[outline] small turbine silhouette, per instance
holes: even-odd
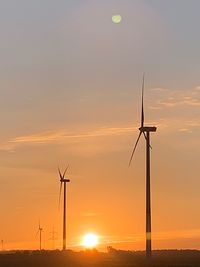
[[[40,220],[38,226],[38,232],[37,230],[36,236],[36,238],[39,233],[39,248],[41,252],[42,246],[42,233],[43,229],[40,224]]]

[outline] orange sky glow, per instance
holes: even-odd
[[[200,35],[193,30],[200,22],[198,1],[177,1],[173,5],[167,1],[126,0],[94,1],[90,0],[42,1],[31,1],[19,0],[19,4],[3,1],[0,8],[1,56],[0,69],[0,199],[0,240],[4,240],[4,249],[39,249],[39,240],[36,236],[39,219],[43,229],[42,248],[53,249],[52,232],[55,228],[55,248],[62,249],[62,206],[58,209],[59,185],[58,165],[62,170],[69,164],[68,178],[72,181],[68,184],[67,208],[67,247],[76,250],[84,249],[81,244],[83,236],[88,233],[95,233],[100,237],[97,249],[105,251],[108,246],[121,249],[145,250],[145,141],[141,140],[131,166],[128,165],[133,146],[138,134],[140,119],[142,73],[146,72],[145,105],[145,117],[147,124],[158,126],[157,132],[152,137],[152,236],[154,249],[183,248],[200,249],[200,214],[198,208],[200,204],[199,154],[200,138],[200,67],[198,58],[200,41]],[[119,13],[123,18],[120,23],[113,23],[111,17]],[[181,3],[183,11],[175,12]]]

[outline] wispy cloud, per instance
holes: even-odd
[[[31,143],[36,144],[41,144],[58,141],[58,140],[62,140],[66,135],[67,134],[63,131],[53,132],[49,131],[51,132],[44,132],[36,134],[34,134],[23,136],[16,137],[8,141],[9,143],[18,144],[27,144]]]
[[[85,213],[81,216],[86,217],[96,217],[100,214],[99,213],[91,212],[87,212],[89,213]]]
[[[70,133],[65,130],[57,131],[53,131],[45,132],[34,134],[17,137],[10,140],[9,139],[9,143],[34,143],[38,144],[43,143],[50,143],[59,141],[63,141],[67,139],[73,139],[86,138],[95,137],[108,136],[121,135],[129,133],[135,131],[136,127],[102,127],[98,129],[86,132],[76,133]]]
[[[80,141],[84,139],[92,138],[105,137],[117,136],[129,134],[134,132],[137,128],[136,126],[130,127],[123,126],[121,127],[101,127],[97,129],[88,131],[76,132],[70,132],[66,130],[55,130],[37,133],[35,134],[31,134],[14,137],[0,145],[0,150],[10,151],[14,151],[15,148],[19,146],[27,145],[46,144],[58,144],[70,142],[75,141]]]
[[[164,240],[178,238],[176,239],[187,238],[200,238],[200,229],[190,229],[188,230],[178,231],[174,231],[158,232],[154,233],[154,236],[155,240]]]
[[[9,151],[10,153],[14,152],[19,147],[26,146],[39,145],[58,144],[56,145],[63,144],[68,144],[81,143],[88,142],[90,139],[94,148],[94,140],[96,144],[95,138],[100,138],[119,137],[132,134],[138,130],[138,124],[133,126],[109,127],[100,127],[96,129],[77,131],[68,131],[64,129],[48,131],[14,137],[0,144],[0,151]],[[170,120],[166,119],[162,119],[153,122],[149,121],[147,125],[155,125],[161,130],[165,129],[165,133],[168,133],[170,131],[176,131],[188,133],[192,133],[198,127],[200,127],[200,122],[197,120],[185,120],[183,122],[175,118]]]
[[[200,238],[200,229],[188,229],[190,230],[176,231],[172,231],[154,232],[153,234],[153,238],[155,241],[162,240],[167,240],[188,238]],[[137,235],[127,236],[102,236],[103,239],[107,241],[107,243],[132,243],[139,242],[145,239],[145,234],[139,234],[141,235],[135,234]]]
[[[155,92],[165,92],[170,91],[168,89],[159,87],[157,88],[151,88],[150,91]]]
[[[115,127],[102,126],[95,129],[76,131],[71,131],[64,129],[59,129],[18,136],[11,138],[4,143],[0,144],[0,150],[5,151],[14,152],[17,147],[28,145],[45,144],[57,144],[77,142],[83,142],[84,139],[104,137],[110,137],[126,135],[130,134],[138,130],[138,125],[136,124],[132,126],[126,125]],[[183,107],[193,108],[200,107],[200,85],[190,90],[172,90],[165,88],[154,88],[150,89],[154,97],[150,101],[148,105],[150,109],[157,111],[158,110],[162,110]],[[157,122],[155,122],[151,125],[155,125],[159,127],[159,129],[163,128],[167,128],[171,131],[176,130],[183,133],[192,133],[195,128],[200,127],[200,122],[196,119],[192,117],[187,117],[179,115],[175,113],[173,119],[172,117],[168,118],[167,113],[164,115],[164,119],[158,118]]]
[[[199,107],[200,105],[200,86],[198,86],[194,88],[189,90],[171,90],[163,88],[154,88],[150,90],[155,93],[157,93],[157,95],[152,102],[150,108],[153,109],[173,108],[178,107],[184,106],[193,107]]]
[[[191,129],[186,128],[182,128],[178,130],[180,131],[178,132],[191,133],[192,133]]]

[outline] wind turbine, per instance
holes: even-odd
[[[130,166],[139,141],[141,136],[143,135],[146,141],[146,255],[147,257],[151,257],[151,251],[152,247],[151,242],[151,194],[150,173],[150,151],[151,147],[150,140],[150,133],[152,132],[156,132],[157,128],[153,126],[145,126],[144,123],[145,118],[144,117],[144,95],[145,79],[145,75],[143,75],[142,90],[142,98],[141,119],[141,125],[139,129],[139,135],[137,139],[130,159],[129,166]]]
[[[39,234],[39,246],[41,252],[42,246],[42,234],[43,228],[41,228],[40,222],[39,220],[38,230],[36,236]]]
[[[69,167],[69,165],[68,165],[63,174],[61,172],[59,168],[58,168],[60,180],[60,186],[59,201],[59,205],[60,203],[62,188],[62,184],[64,183],[64,190],[63,207],[63,250],[66,250],[66,184],[70,182],[70,180],[66,178],[65,179],[65,175]]]

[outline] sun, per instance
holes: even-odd
[[[82,245],[87,248],[93,248],[97,246],[99,242],[99,239],[98,235],[97,235],[93,233],[88,233],[84,235],[83,238]]]

